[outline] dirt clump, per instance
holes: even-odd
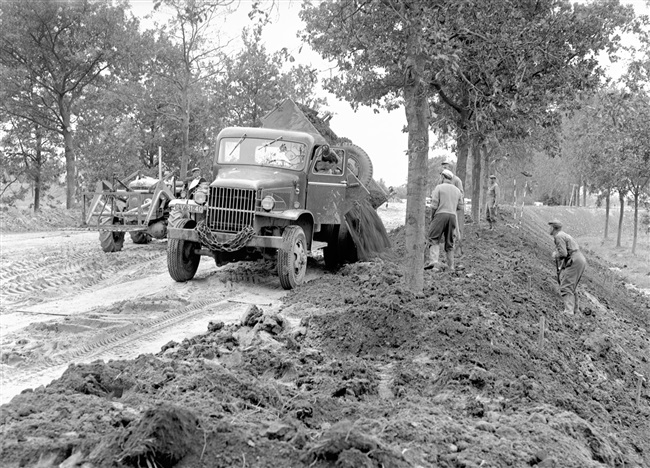
[[[23,392],[1,408],[3,466],[53,466],[68,461],[69,466],[103,467],[143,466],[216,467],[243,466],[266,467],[458,467],[505,466],[557,467],[650,466],[650,392],[648,384],[650,373],[650,311],[647,297],[624,288],[604,263],[587,251],[589,265],[580,288],[583,314],[564,316],[551,260],[552,243],[543,226],[502,224],[493,232],[468,223],[461,272],[425,272],[425,294],[414,295],[403,286],[405,265],[398,260],[405,243],[403,227],[389,233],[394,255],[348,265],[288,293],[279,315],[252,306],[237,324],[211,323],[203,335],[166,345],[161,352],[132,360],[71,366],[61,378],[44,387]],[[173,435],[175,444],[164,444]]]

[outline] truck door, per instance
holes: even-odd
[[[340,224],[342,221],[342,214],[340,211],[343,205],[345,199],[347,183],[344,175],[346,165],[344,159],[345,156],[343,150],[334,150],[339,157],[338,163],[332,167],[322,164],[318,156],[311,162],[308,175],[307,204],[306,208],[314,214],[316,223],[323,224]]]

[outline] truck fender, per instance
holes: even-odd
[[[314,232],[314,219],[313,215],[310,211],[302,209],[292,209],[290,210],[286,210],[278,213],[270,212],[257,213],[256,216],[264,216],[274,218],[278,218],[292,221],[292,225],[300,226],[303,230],[308,244],[308,248],[311,249]]]
[[[289,220],[293,221],[297,220],[304,215],[306,215],[310,218],[313,224],[313,216],[311,212],[307,210],[301,209],[292,209],[288,210],[285,210],[281,212],[260,212],[256,213],[260,216],[263,216],[275,218],[289,219]]]

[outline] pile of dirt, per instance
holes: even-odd
[[[81,209],[74,209],[68,210],[64,207],[56,206],[47,206],[35,213],[31,210],[27,208],[22,209],[14,206],[2,205],[0,208],[0,232],[10,233],[13,232],[35,232],[62,229],[87,229],[82,224]]]
[[[542,227],[525,222],[520,226],[499,225],[493,232],[469,223],[460,272],[425,273],[425,294],[415,296],[402,285],[405,265],[396,260],[404,250],[404,228],[390,232],[394,256],[348,265],[290,292],[279,316],[252,306],[238,325],[210,324],[205,334],[179,343],[171,342],[155,355],[143,355],[134,360],[70,366],[63,376],[46,387],[27,390],[2,407],[3,437],[0,456],[5,466],[128,466],[227,467],[231,466],[444,467],[515,466],[559,467],[650,466],[649,326],[650,303],[646,297],[624,288],[608,266],[587,252],[589,264],[581,290],[583,315],[563,316],[551,259],[552,242]]]

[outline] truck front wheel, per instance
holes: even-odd
[[[202,255],[196,253],[196,250],[201,248],[198,243],[181,239],[168,239],[167,260],[169,274],[176,282],[185,282],[190,280],[195,276]],[[180,228],[189,228],[188,224],[193,224],[193,220],[188,219],[178,220],[175,227]]]
[[[282,237],[282,246],[277,253],[277,269],[281,284],[284,289],[292,289],[303,283],[306,271],[307,263],[307,247],[306,238],[303,229],[298,226],[289,226],[284,231]]]

